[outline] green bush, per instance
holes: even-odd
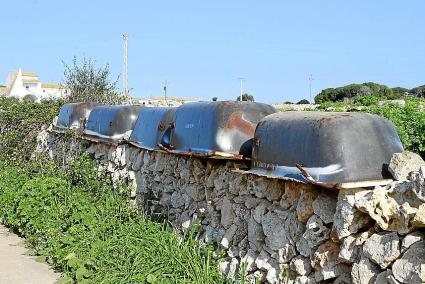
[[[194,237],[195,227],[184,236],[177,235],[169,225],[150,221],[128,207],[129,201],[127,197],[113,192],[106,181],[107,177],[93,178],[97,174],[92,161],[80,157],[71,167],[71,172],[65,173],[58,168],[56,172],[30,175],[26,172],[12,167],[0,166],[0,214],[3,218],[4,223],[24,236],[37,254],[50,263],[54,268],[64,272],[66,276],[62,281],[72,283],[221,283],[225,281],[217,270],[217,263],[212,257],[212,249],[208,247],[201,247]]]
[[[383,101],[387,99],[386,97],[376,96],[359,96],[354,99],[353,103],[356,105],[362,106],[366,106],[377,105],[379,101]]]
[[[423,107],[425,105],[425,101],[415,98],[405,99],[406,105],[403,107],[397,104],[387,103],[382,106],[372,105],[361,111],[372,113],[383,116],[390,120],[395,126],[405,149],[418,153],[423,157],[425,157],[425,113]]]
[[[30,158],[36,146],[36,138],[42,126],[48,126],[52,121],[54,117],[58,115],[60,107],[64,103],[61,101],[44,101],[41,103],[35,103],[26,101],[22,101],[12,98],[0,98],[0,161],[9,164],[13,164],[24,165]]]

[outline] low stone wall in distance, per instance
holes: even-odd
[[[141,208],[142,213],[157,218],[166,218],[181,232],[199,223],[198,237],[201,242],[212,243],[220,250],[224,250],[225,254],[219,261],[219,269],[230,278],[237,276],[244,262],[249,279],[257,278],[263,282],[278,283],[423,283],[425,279],[425,176],[425,167],[411,174],[410,181],[396,182],[388,186],[371,189],[356,189],[333,191],[299,183],[272,179],[232,172],[232,168],[240,166],[235,162],[179,156],[142,150],[129,145],[121,145],[117,147],[66,139],[60,135],[42,131],[38,138],[38,152],[46,152],[53,158],[65,161],[70,152],[80,149],[91,154],[98,163],[100,169],[111,173],[114,182],[125,181],[129,186],[133,203]]]

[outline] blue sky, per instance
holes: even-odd
[[[254,95],[257,101],[268,102],[296,101],[309,97],[308,75],[312,74],[315,79],[312,86],[314,95],[327,87],[334,87],[356,82],[374,81],[391,86],[414,87],[425,83],[425,16],[425,1],[336,1],[258,1],[253,0],[179,1],[91,1],[16,0],[2,2],[1,31],[0,78],[5,78],[10,70],[20,67],[25,70],[38,73],[42,81],[60,82],[63,78],[63,60],[69,63],[74,55],[78,57],[86,56],[95,59],[100,66],[108,62],[114,77],[122,73],[122,46],[121,33],[129,34],[129,84],[132,89],[132,95],[145,98],[162,94],[162,83],[167,78],[170,96],[205,98],[235,99],[239,92],[239,77],[246,77],[245,90]]]

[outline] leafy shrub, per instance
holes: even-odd
[[[387,99],[386,97],[374,96],[358,96],[360,97],[356,97],[353,102],[355,105],[366,106],[377,105],[379,101],[382,101]]]
[[[64,84],[67,90],[70,92],[67,98],[70,102],[94,102],[106,104],[116,104],[123,100],[127,99],[127,98],[119,94],[116,89],[118,78],[114,81],[110,80],[110,75],[109,65],[107,64],[103,67],[97,67],[92,59],[84,57],[80,63],[74,55],[71,66],[63,62],[65,70],[64,71]]]
[[[8,164],[25,164],[30,158],[35,148],[37,135],[42,127],[50,124],[55,116],[57,116],[63,101],[44,101],[41,103],[35,103],[27,101],[20,101],[14,98],[0,98],[0,160]]]
[[[421,104],[425,101],[415,98],[406,99],[406,105],[403,107],[396,104],[386,104],[382,106],[372,105],[362,111],[380,115],[385,117],[391,121],[395,126],[403,144],[406,149],[420,154],[423,157],[425,157],[425,113]]]
[[[254,96],[247,93],[243,93],[245,94],[242,94],[242,101],[249,101],[254,102]],[[236,99],[236,101],[239,101],[240,100],[240,96],[239,95]]]

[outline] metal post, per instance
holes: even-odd
[[[129,95],[128,94],[128,36],[127,34],[123,34],[122,36],[123,40],[123,45],[124,50],[123,57],[123,91],[125,96]]]
[[[309,78],[309,91],[310,97],[309,95],[310,101],[311,104],[312,102],[312,82],[314,79],[312,75],[313,74],[310,74],[308,80]]]
[[[237,78],[240,80],[240,101],[242,101],[243,93],[243,85],[245,78],[241,77]]]
[[[164,83],[164,93],[165,101],[167,104],[167,80],[165,80]]]

